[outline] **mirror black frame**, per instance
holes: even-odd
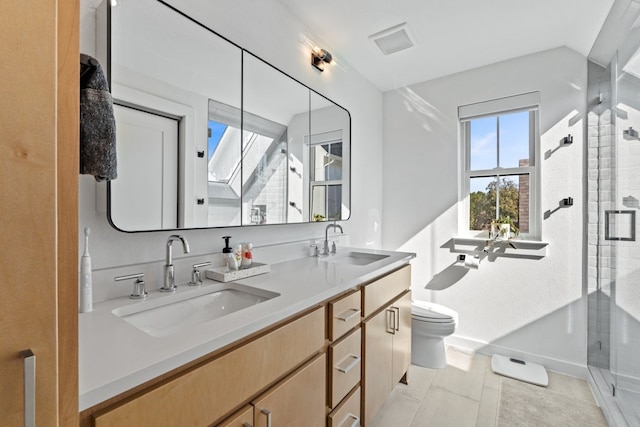
[[[167,7],[193,23],[208,31],[241,50],[241,59],[245,53],[250,55],[308,90],[310,99],[314,94],[324,99],[342,110],[347,114],[349,126],[348,132],[349,144],[349,151],[352,152],[351,123],[351,113],[345,108],[291,76],[277,67],[218,33],[208,26],[173,6],[167,3],[163,0],[155,0],[159,3]],[[321,221],[315,221],[310,217],[308,221],[296,222],[288,222],[268,224],[242,224],[242,219],[240,225],[213,226],[158,229],[142,230],[125,230],[116,225],[113,220],[111,214],[111,203],[112,193],[111,182],[107,182],[107,218],[110,225],[117,230],[122,232],[131,233],[185,230],[212,229],[261,226],[268,225],[278,226],[282,225],[309,224],[317,222],[328,222],[327,220]],[[106,39],[106,56],[107,58],[105,70],[110,88],[112,89],[112,72],[111,68],[112,56],[112,43],[111,39],[112,33],[112,6],[110,2],[107,2],[106,19],[107,38]],[[348,217],[340,219],[340,221],[346,221],[351,217],[352,207],[351,187],[352,181],[352,163],[350,154],[347,165],[347,178],[349,189],[348,200],[349,213]],[[244,65],[242,62],[240,68],[243,75]],[[241,91],[244,87],[244,82],[242,82]],[[241,219],[242,217],[242,205],[241,207]]]

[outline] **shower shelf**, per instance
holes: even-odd
[[[545,257],[547,254],[548,242],[515,239],[508,241],[503,241],[495,242],[489,250],[488,254],[492,255],[508,257],[527,258],[537,259]],[[484,238],[453,238],[453,243],[451,247],[451,252],[470,254],[480,254],[488,243],[488,239]]]

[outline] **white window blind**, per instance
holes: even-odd
[[[539,92],[531,92],[523,94],[470,104],[458,107],[458,115],[460,122],[465,122],[472,119],[501,114],[512,111],[521,111],[538,109],[539,105]]]

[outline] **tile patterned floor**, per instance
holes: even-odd
[[[448,367],[438,370],[411,366],[409,373],[409,385],[398,384],[372,422],[367,424],[371,427],[437,427],[496,426],[497,422],[501,381],[516,381],[494,374],[491,368],[491,357],[478,354],[471,354],[449,347],[447,351]],[[578,399],[586,400],[596,404],[588,383],[580,379],[549,372],[549,385],[546,389]]]

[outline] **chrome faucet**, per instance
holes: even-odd
[[[164,283],[160,290],[162,292],[175,292],[177,287],[175,283],[175,274],[174,267],[172,263],[172,242],[178,240],[182,241],[184,253],[189,253],[190,251],[188,243],[184,237],[180,235],[172,235],[168,237],[166,244],[166,261],[164,267]]]
[[[328,224],[325,230],[325,235],[324,246],[322,255],[329,255],[329,247],[328,236],[328,232],[330,228],[338,229],[341,233],[345,233],[344,232],[341,226],[335,223],[331,224]],[[332,253],[336,253],[335,246],[335,242],[332,251]]]

